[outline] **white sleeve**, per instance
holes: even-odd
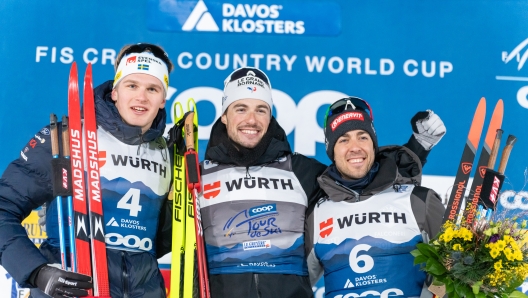
[[[314,250],[313,248],[307,257],[307,263],[310,280],[312,287],[317,283],[322,276],[324,271],[322,266],[315,254]]]

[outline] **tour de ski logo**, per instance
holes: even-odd
[[[248,231],[245,234],[252,238],[258,238],[281,233],[282,231],[277,221],[276,215],[278,215],[278,210],[275,203],[270,203],[268,204],[255,206],[245,209],[228,219],[224,226],[224,237],[231,237],[236,234],[237,231],[242,230]]]

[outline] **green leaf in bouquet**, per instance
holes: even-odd
[[[523,279],[514,279],[514,280],[510,282],[509,286],[506,288],[506,292],[511,292],[515,291],[515,289],[519,287],[523,284],[525,280]]]
[[[446,292],[449,293],[454,292],[455,290],[453,281],[448,278],[445,282],[446,286]]]
[[[478,298],[486,298],[486,294],[482,292],[480,292],[476,294],[475,297]]]
[[[462,283],[456,282],[455,283],[455,293],[457,293],[460,297],[473,298],[475,297],[472,291],[469,287],[468,285]]]
[[[426,265],[426,271],[434,275],[438,276],[444,274],[446,271],[445,267],[440,263],[436,260],[432,258],[431,258],[427,260]]]
[[[414,257],[422,256],[422,253],[417,249],[415,249],[410,252]]]
[[[426,263],[429,258],[425,256],[420,254],[419,256],[415,257],[414,261],[414,265],[425,263]]]
[[[440,278],[434,277],[432,283],[432,285],[437,286],[441,286],[445,285],[445,282],[441,281],[444,279]]]
[[[428,257],[434,257],[438,259],[438,254],[433,246],[423,243],[418,243],[417,246],[418,250],[424,255]]]
[[[525,294],[519,291],[516,290],[509,294],[511,295],[507,296],[510,298],[527,298],[528,296]]]
[[[479,293],[480,289],[480,286],[484,283],[481,281],[477,281],[479,282],[475,282],[472,286],[472,290],[475,295]]]

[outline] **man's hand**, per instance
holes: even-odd
[[[446,132],[446,128],[443,122],[438,115],[431,110],[419,112],[411,119],[411,124],[413,129],[414,135],[418,142],[427,150],[431,150],[442,138]]]
[[[54,298],[75,297],[82,297],[88,295],[88,290],[92,288],[92,280],[90,276],[85,275],[56,268],[49,265],[45,265],[36,269],[32,276],[36,275],[33,280],[33,284],[45,293]]]

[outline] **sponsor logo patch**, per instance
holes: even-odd
[[[203,195],[205,199],[212,199],[219,195],[219,194],[221,190],[221,185],[220,181],[216,181],[210,184],[204,184],[204,188]]]
[[[271,241],[269,240],[257,240],[253,241],[249,241],[243,242],[243,249],[245,250],[249,250],[262,249],[271,248]]]
[[[276,213],[277,211],[276,204],[267,204],[265,205],[256,206],[254,207],[249,209],[249,215],[250,217],[267,214],[272,213]]]
[[[44,135],[50,135],[50,130],[48,128],[44,128],[40,130],[40,133]]]
[[[347,112],[349,113],[344,113],[342,114],[338,117],[331,123],[331,127],[332,131],[335,131],[341,124],[345,122],[354,120],[359,121],[364,121],[364,117],[362,113],[358,112]]]
[[[468,174],[471,172],[472,167],[472,163],[466,162],[465,162],[461,165],[463,173],[467,175]]]
[[[136,63],[136,56],[132,56],[132,57],[127,58],[126,63],[127,66],[129,63]]]

